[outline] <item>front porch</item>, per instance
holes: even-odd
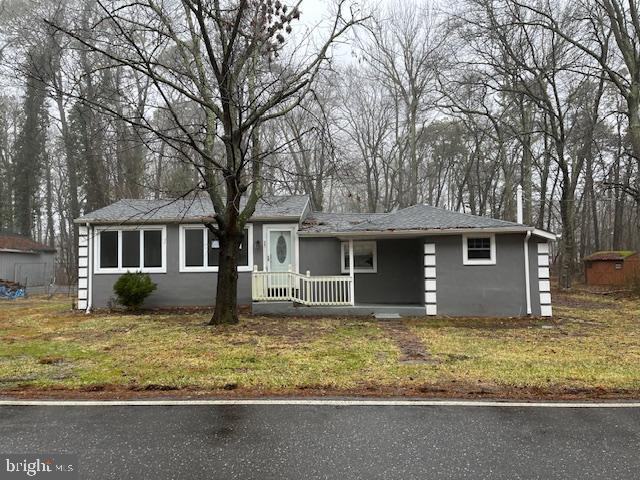
[[[368,259],[362,251],[354,251],[354,240],[323,239],[324,246],[309,243],[301,265],[307,269],[304,274],[295,272],[289,264],[287,271],[260,271],[255,266],[252,275],[252,311],[257,314],[265,314],[299,316],[388,316],[392,318],[399,316],[422,316],[427,313],[424,299],[423,240],[419,238],[406,239],[383,239],[364,242],[373,247],[373,257]]]
[[[278,315],[299,317],[310,316],[359,316],[368,317],[375,316],[383,318],[425,316],[425,305],[397,305],[375,304],[364,304],[331,306],[327,305],[307,306],[288,301],[280,301],[276,302],[252,302],[252,313],[258,315]]]

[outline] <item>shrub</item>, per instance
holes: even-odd
[[[114,285],[114,291],[118,299],[118,303],[132,310],[136,310],[142,305],[144,301],[157,287],[148,274],[139,272],[131,273],[129,272],[124,274],[118,279]]]

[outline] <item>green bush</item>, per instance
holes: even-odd
[[[118,279],[114,285],[114,291],[120,304],[132,310],[136,310],[142,305],[144,301],[157,287],[148,274],[139,272],[131,273],[129,272],[124,274]]]

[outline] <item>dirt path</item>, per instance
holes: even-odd
[[[427,351],[423,342],[404,324],[402,320],[385,320],[379,322],[380,327],[388,336],[392,340],[396,343],[401,352],[399,363],[438,363]]]

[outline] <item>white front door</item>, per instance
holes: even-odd
[[[296,230],[295,226],[283,225],[264,225],[264,238],[265,270],[273,272],[287,272],[291,268],[292,272],[297,272],[296,235]]]
[[[296,238],[295,227],[286,225],[272,225],[264,227],[265,255],[265,267],[268,272],[280,272],[297,271],[296,258]],[[285,287],[289,285],[290,280],[287,275],[269,275],[269,288],[274,288]]]
[[[284,272],[289,271],[290,268],[293,268],[292,241],[292,232],[289,230],[269,230],[269,247],[268,254],[269,270],[273,272]]]

